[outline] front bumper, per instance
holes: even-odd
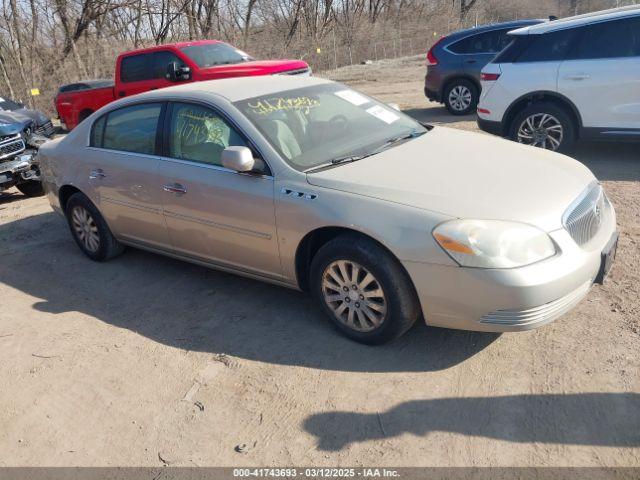
[[[584,249],[578,246],[564,228],[550,233],[560,252],[552,258],[527,266],[513,269],[482,269],[404,261],[403,264],[413,281],[421,303],[425,320],[428,325],[448,328],[477,331],[496,332],[523,331],[532,329],[553,321],[575,306],[588,292],[600,270],[602,260],[601,254],[616,231],[615,214],[611,206],[598,233]]]
[[[18,182],[30,180],[40,180],[40,173],[37,166],[34,162],[35,156],[35,152],[25,151],[18,155],[10,161],[5,161],[0,163],[0,189],[9,187]]]

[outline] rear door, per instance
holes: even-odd
[[[472,35],[461,40],[448,47],[448,49],[462,57],[463,68],[465,73],[470,76],[479,80],[482,68],[494,58],[497,53],[507,45],[507,32],[511,29],[497,29]]]
[[[560,68],[558,83],[558,90],[576,105],[581,114],[584,127],[605,130],[611,135],[640,134],[640,17],[636,17],[599,23],[580,28],[580,40]],[[625,131],[631,129],[636,131]]]
[[[119,81],[116,86],[116,97],[123,97],[174,85],[171,81],[166,78],[167,67],[170,62],[177,62],[180,67],[185,66],[184,62],[174,53],[168,50],[162,50],[149,53],[145,53],[125,56],[121,58],[119,75],[120,75]]]
[[[114,110],[96,120],[92,127],[89,147],[84,165],[85,171],[80,173],[88,182],[102,214],[116,237],[157,248],[166,249],[171,248],[162,213],[161,203],[162,181],[158,172],[159,158],[156,154],[157,130],[165,107],[163,103],[156,102],[132,105]]]

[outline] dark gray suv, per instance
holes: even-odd
[[[458,31],[442,38],[432,46],[427,55],[427,70],[424,89],[426,97],[433,101],[444,103],[451,114],[458,115],[464,115],[475,111],[478,102],[480,91],[480,73],[483,67],[493,59],[497,53],[504,49],[513,38],[507,36],[507,32],[519,28],[544,22],[544,20],[529,19],[482,26]]]

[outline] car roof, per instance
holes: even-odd
[[[621,18],[625,18],[640,15],[640,5],[632,5],[630,6],[617,8],[568,17],[541,24],[524,27],[513,31],[509,34],[516,35],[541,34],[580,26],[607,20],[611,20]]]
[[[136,95],[136,99],[156,99],[180,96],[181,94],[192,95],[212,94],[223,97],[232,102],[269,94],[317,85],[329,84],[335,82],[317,77],[308,77],[296,75],[271,75],[267,76],[241,77],[195,82],[191,82]]]
[[[506,28],[511,28],[515,29],[527,26],[538,24],[548,20],[542,19],[521,19],[523,20],[518,20],[482,25],[455,31],[449,34],[445,38],[448,40],[454,40],[471,35],[488,31]]]
[[[148,53],[170,49],[177,48],[175,49],[180,49],[185,47],[212,44],[225,43],[219,40],[198,40],[196,41],[188,41],[165,44],[153,46],[149,47],[130,50],[121,53],[120,56],[126,56],[144,53]]]

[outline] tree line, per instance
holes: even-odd
[[[304,58],[317,71],[354,61],[372,53],[371,46],[380,45],[385,50],[393,42],[396,55],[411,46],[412,52],[426,50],[442,34],[461,27],[516,18],[561,16],[634,2],[621,0],[451,0],[1,0],[0,35],[0,96],[8,96],[51,113],[53,109],[52,100],[60,84],[91,78],[109,78],[113,75],[115,56],[124,50],[182,40],[215,38],[234,44],[258,58]],[[31,89],[38,89],[41,95],[33,96]]]

